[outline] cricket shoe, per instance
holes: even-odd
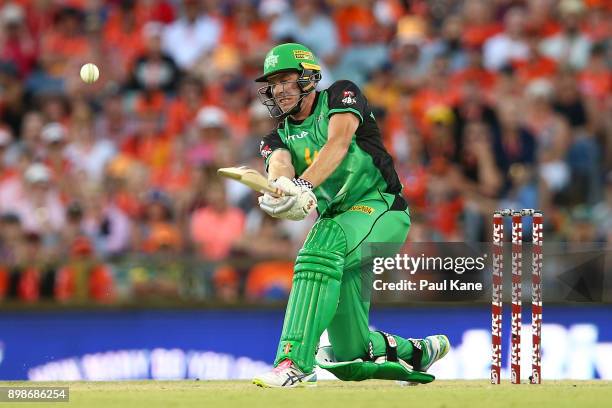
[[[423,354],[421,362],[421,372],[425,372],[437,361],[441,359],[450,351],[451,347],[450,342],[446,335],[434,335],[426,337],[425,339],[414,339],[413,342],[418,342],[423,350]],[[420,384],[416,382],[405,381],[397,381],[398,384],[402,386],[415,386]]]
[[[317,380],[316,373],[314,372],[307,374],[303,373],[291,360],[287,359],[280,363],[270,371],[255,377],[252,382],[258,386],[266,388],[284,388],[307,387],[317,386]]]
[[[423,355],[421,367],[420,371],[425,372],[437,361],[441,359],[450,351],[451,347],[450,342],[446,335],[434,335],[425,337],[421,342],[426,349]]]

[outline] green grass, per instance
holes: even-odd
[[[427,385],[411,387],[401,387],[394,382],[372,381],[357,383],[345,383],[337,381],[320,381],[318,387],[306,389],[263,389],[254,386],[247,381],[160,381],[41,383],[21,382],[0,382],[0,386],[70,386],[70,400],[69,404],[55,403],[52,407],[125,407],[129,408],[180,407],[240,407],[253,408],[257,407],[318,408],[330,406],[342,408],[365,407],[442,408],[468,407],[472,408],[517,407],[550,408],[608,407],[612,398],[612,382],[596,381],[546,381],[540,385],[513,385],[508,382],[495,386],[484,380],[472,381],[447,381],[439,380]],[[26,403],[12,404],[0,403],[0,408],[11,405],[19,408],[48,406],[41,403]]]

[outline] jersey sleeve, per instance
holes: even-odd
[[[267,170],[269,159],[274,151],[278,149],[284,149],[289,150],[287,146],[283,142],[277,130],[274,130],[262,138],[260,145],[260,153],[262,157],[265,161],[266,169]]]
[[[368,109],[367,100],[357,85],[350,81],[346,80],[340,80],[342,81],[337,81],[328,88],[328,117],[334,115],[332,114],[350,112],[357,116],[360,120],[361,123],[367,115],[366,112]]]

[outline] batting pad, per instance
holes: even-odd
[[[317,345],[321,335],[330,323],[335,313],[339,301],[341,280],[342,276],[346,251],[346,240],[343,230],[337,222],[329,219],[321,219],[315,224],[298,255],[295,265],[293,282],[284,321],[283,330],[275,361],[275,365],[286,359],[290,359],[306,373],[312,372]]]
[[[436,377],[430,374],[413,370],[411,366],[401,360],[397,362],[386,361],[386,357],[382,357],[374,361],[365,361],[362,359],[357,359],[350,361],[336,361],[333,351],[331,346],[319,347],[316,357],[316,364],[320,367],[332,373],[339,379],[345,381],[361,381],[369,379],[380,379],[404,381],[425,384],[433,381]]]

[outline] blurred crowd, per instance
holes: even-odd
[[[291,285],[291,259],[314,220],[295,223],[264,217],[257,207],[256,196],[240,184],[222,181],[214,174],[218,167],[244,164],[263,171],[258,149],[260,138],[276,125],[257,99],[253,79],[261,71],[263,58],[274,44],[291,41],[307,44],[323,62],[322,90],[338,79],[350,79],[361,87],[369,100],[403,183],[413,218],[410,241],[488,241],[492,211],[498,208],[539,208],[545,210],[546,240],[612,243],[612,3],[605,0],[225,0],[0,0],[0,298],[33,301],[46,298],[63,301],[93,299],[100,302],[157,297],[233,300],[283,299]],[[89,61],[100,67],[100,79],[92,85],[81,82],[78,69]]]

